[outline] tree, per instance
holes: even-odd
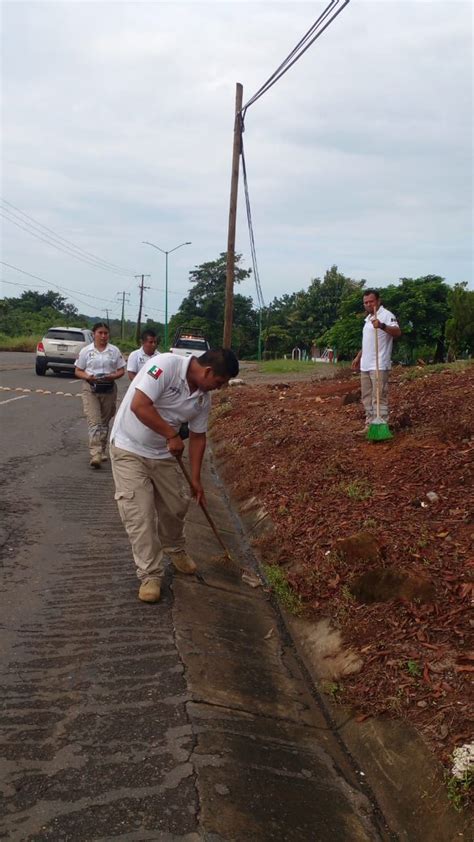
[[[446,323],[446,339],[448,343],[448,351],[450,358],[466,355],[472,355],[474,351],[474,291],[468,290],[466,283],[459,283],[449,290],[448,297],[450,316]]]
[[[285,349],[288,353],[294,346],[309,350],[316,341],[321,341],[322,335],[332,327],[340,316],[342,302],[357,290],[360,304],[360,293],[365,281],[355,281],[339,272],[337,266],[333,265],[324,275],[324,279],[314,278],[307,291],[302,290],[298,292],[273,301],[269,309],[268,329],[278,326],[289,332],[290,339]]]
[[[308,290],[308,304],[310,311],[314,314],[313,321],[314,326],[312,340],[319,336],[335,324],[341,314],[341,308],[344,300],[356,293],[360,300],[360,292],[364,286],[365,280],[356,281],[340,273],[337,266],[333,265],[326,273],[322,282],[318,279],[313,280]]]
[[[445,358],[445,328],[449,313],[448,296],[450,288],[441,276],[427,275],[415,279],[402,277],[400,285],[390,285],[382,290],[383,303],[397,315],[402,332],[402,338],[396,344],[396,357],[406,359],[411,363],[421,356],[439,362]]]
[[[351,359],[361,348],[364,313],[362,305],[363,290],[359,289],[346,295],[340,305],[340,317],[331,328],[324,333],[318,340],[317,345],[331,347],[336,351],[339,359]]]
[[[58,293],[50,290],[43,293],[31,290],[25,290],[18,299],[11,299],[19,309],[34,312],[39,312],[48,308],[66,314],[77,315],[78,311],[74,305],[66,303],[66,299]]]
[[[183,300],[178,311],[170,320],[170,335],[180,327],[188,327],[202,330],[213,348],[222,346],[226,277],[226,253],[221,253],[217,260],[201,264],[190,272],[190,281],[194,286]],[[258,323],[257,314],[253,309],[252,298],[234,294],[234,311],[232,341],[233,346],[239,355],[255,353],[258,334]],[[239,266],[242,256],[238,254],[235,257],[235,282],[239,283],[250,276],[251,272]]]
[[[291,344],[291,336],[288,330],[279,325],[274,325],[267,328],[262,331],[265,349],[266,352],[270,352],[278,356],[282,356],[289,351]]]
[[[439,361],[445,358],[445,327],[449,312],[448,299],[449,287],[440,276],[429,275],[415,279],[402,277],[399,285],[390,285],[380,290],[382,303],[397,316],[402,332],[402,337],[394,345],[393,359],[414,362],[419,356]],[[362,321],[362,290],[342,300],[340,314],[342,319],[321,337],[320,342],[335,347],[340,355],[346,358],[350,356],[361,347]]]
[[[52,325],[57,323],[66,325],[78,320],[79,315],[77,309],[74,305],[70,304],[57,292],[49,291],[42,293],[32,290],[25,290],[19,298],[5,298],[0,304],[0,331],[8,336],[29,335],[37,335],[42,334]]]

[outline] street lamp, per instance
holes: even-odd
[[[148,241],[142,241],[143,244],[146,244],[151,246],[158,250],[166,256],[165,285],[165,314],[164,337],[164,349],[166,353],[168,342],[168,255],[178,249],[186,245],[191,245],[191,240],[180,244],[170,250],[164,250],[155,244]]]

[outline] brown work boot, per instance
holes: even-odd
[[[90,466],[95,469],[100,469],[101,467],[102,462],[102,458],[101,454],[94,454],[90,460]]]
[[[170,553],[170,557],[173,564],[178,571],[184,574],[194,574],[197,570],[197,566],[193,559],[190,558],[185,551],[179,551],[181,552]]]
[[[369,429],[369,425],[366,425],[365,427],[355,432],[354,435],[358,437],[366,437]]]
[[[150,579],[144,583],[140,586],[138,594],[138,598],[142,601],[150,603],[154,603],[159,601],[161,593],[160,581],[154,579]]]

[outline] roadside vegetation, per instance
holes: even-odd
[[[282,568],[278,566],[264,565],[263,570],[270,586],[278,601],[286,610],[295,615],[301,614],[303,606],[300,597],[294,591],[289,584],[286,576]]]
[[[41,335],[27,335],[9,336],[0,332],[0,351],[35,352],[37,344],[41,340]]]
[[[311,373],[325,373],[334,368],[328,364],[310,361],[301,361],[289,359],[275,359],[262,361],[258,363],[258,368],[261,373],[264,374]]]
[[[27,290],[17,298],[8,298],[0,299],[0,351],[23,351],[34,352],[39,341],[52,326],[92,327],[96,321],[107,321],[105,315],[88,316],[80,313],[74,305],[67,302],[66,298],[57,292],[53,291],[38,292],[34,290]],[[121,340],[122,326],[120,319],[109,319],[112,342],[120,347],[123,352],[129,352],[137,347],[136,334],[136,323],[127,320],[123,324],[125,340]],[[149,319],[144,326],[154,328],[160,336],[163,332],[161,325]]]
[[[222,473],[235,500],[245,502],[255,498],[268,513],[274,528],[254,540],[269,584],[283,606],[303,613],[309,622],[329,617],[348,647],[362,659],[360,672],[335,677],[331,694],[341,698],[364,718],[377,715],[403,717],[417,728],[446,768],[447,796],[457,809],[464,809],[472,786],[472,770],[463,765],[457,776],[452,772],[455,752],[468,756],[472,734],[470,725],[473,661],[469,610],[474,594],[470,519],[474,433],[474,366],[472,362],[393,369],[390,393],[394,439],[374,444],[354,436],[364,419],[357,393],[360,379],[337,378],[329,380],[294,380],[253,385],[216,395],[211,436],[218,442]],[[220,402],[225,402],[225,413],[219,414]]]
[[[312,278],[307,289],[274,298],[260,313],[254,306],[253,299],[238,292],[238,284],[251,278],[251,270],[242,267],[242,255],[236,255],[232,346],[241,360],[257,360],[259,346],[262,358],[276,362],[275,373],[299,371],[300,361],[286,369],[283,358],[296,348],[309,357],[318,357],[325,348],[331,348],[338,360],[349,361],[360,347],[363,314],[362,295],[367,281],[346,276],[335,265],[326,271],[323,278]],[[416,278],[401,278],[399,283],[382,287],[382,302],[398,316],[403,336],[394,346],[394,361],[409,365],[421,360],[429,364],[468,357],[474,353],[474,292],[463,282],[450,287],[441,276],[429,275]],[[95,321],[104,320],[110,323],[112,341],[126,352],[137,346],[137,325],[130,319],[125,320],[123,327],[119,318],[108,318],[107,312],[85,317],[58,292],[27,290],[18,298],[0,299],[0,332],[5,350],[5,337],[41,337],[51,325],[90,327]],[[169,322],[169,342],[179,327],[202,330],[213,348],[221,345],[226,283],[226,256],[223,252],[218,258],[195,267],[189,274],[190,290]],[[153,328],[163,338],[163,325],[147,316],[141,327]]]

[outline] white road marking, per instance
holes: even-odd
[[[7,404],[11,402],[23,399],[27,397],[27,395],[23,395],[8,399],[4,401],[0,401],[0,405]]]

